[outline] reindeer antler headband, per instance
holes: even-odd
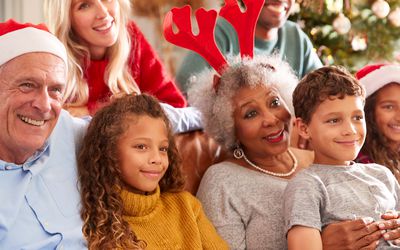
[[[216,23],[217,11],[213,10],[207,11],[203,8],[198,9],[195,14],[199,29],[199,34],[195,36],[192,32],[191,15],[191,7],[187,5],[181,8],[174,8],[167,13],[164,20],[163,29],[166,40],[176,45],[196,52],[200,55],[221,75],[224,68],[228,65],[227,61],[217,46],[215,41],[214,34]],[[262,8],[264,4],[264,0],[243,0],[246,10],[242,12],[236,0],[225,0],[225,5],[220,9],[219,16],[223,17],[233,26],[237,33],[239,42],[240,52],[242,58],[247,57],[253,58],[254,38],[256,23]],[[174,33],[173,28],[173,23],[177,26],[178,32]],[[214,86],[215,90],[218,87]]]

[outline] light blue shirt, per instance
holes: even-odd
[[[76,160],[78,150],[88,122],[83,120],[71,117],[66,111],[62,110],[56,126],[47,142],[43,148],[21,165],[0,161],[0,249],[75,249],[87,249],[82,232],[82,222],[80,216],[80,195],[78,190]]]

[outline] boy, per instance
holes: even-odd
[[[296,118],[296,123],[300,136],[309,140],[314,150],[315,156],[314,163],[307,169],[298,173],[289,183],[285,191],[284,203],[285,225],[289,249],[322,249],[322,245],[320,233],[323,227],[336,221],[348,220],[357,217],[371,217],[375,220],[379,220],[381,214],[390,210],[400,210],[400,188],[395,178],[387,168],[376,164],[361,164],[353,162],[364,142],[366,133],[364,114],[365,91],[358,81],[343,68],[331,66],[321,68],[310,73],[300,81],[293,94],[293,101]],[[382,238],[379,242],[378,249],[389,249],[400,248]]]

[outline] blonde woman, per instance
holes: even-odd
[[[175,84],[167,74],[165,69],[154,51],[134,22],[128,19],[131,12],[130,0],[44,0],[44,15],[49,29],[63,42],[67,49],[69,60],[68,81],[76,84],[70,84],[65,96],[67,109],[73,114],[79,116],[95,113],[103,104],[108,102],[111,96],[120,93],[144,92],[152,94],[162,102],[169,104],[175,107],[184,107],[186,102],[183,96]]]

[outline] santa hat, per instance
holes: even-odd
[[[386,85],[387,84],[392,82],[396,82],[400,84],[400,65],[376,64],[372,65],[368,65],[359,70],[356,74],[356,78],[362,83],[365,88],[367,97]]]
[[[52,34],[48,30],[44,24],[35,25],[30,23],[21,24],[11,19],[0,24],[0,66],[12,59],[24,54],[34,52],[45,52],[53,54],[61,58],[67,67],[67,54],[64,45]]]

